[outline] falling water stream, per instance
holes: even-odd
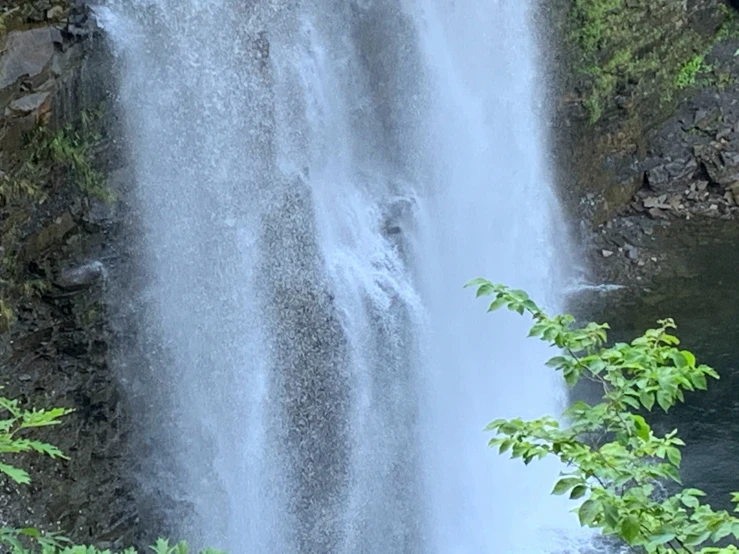
[[[461,285],[479,274],[524,288],[555,311],[566,241],[546,165],[537,48],[529,21],[535,0],[110,0],[96,10],[116,54],[120,109],[125,121],[135,183],[142,278],[129,300],[137,307],[144,354],[137,364],[121,362],[130,396],[144,399],[147,463],[141,477],[144,488],[167,493],[173,526],[196,543],[213,545],[235,554],[276,552],[536,554],[571,551],[568,506],[548,497],[557,468],[543,463],[527,467],[501,459],[488,449],[482,427],[495,417],[555,414],[563,394],[542,363],[548,352],[526,338],[526,321],[510,315],[489,316]]]

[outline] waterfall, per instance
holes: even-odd
[[[111,43],[119,76],[119,108],[124,118],[135,186],[136,263],[141,274],[127,300],[136,315],[137,355],[120,352],[121,378],[142,419],[140,481],[181,536],[237,554],[271,552],[552,553],[572,517],[564,504],[548,497],[558,468],[541,462],[528,467],[504,460],[488,449],[482,428],[495,417],[552,415],[561,409],[562,390],[543,365],[548,351],[525,339],[528,323],[513,315],[489,316],[461,285],[479,275],[524,288],[554,311],[559,309],[560,266],[566,241],[547,168],[536,45],[529,21],[535,0],[110,0],[95,10]]]

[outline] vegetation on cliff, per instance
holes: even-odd
[[[82,197],[91,197],[106,202],[113,202],[116,198],[106,184],[104,175],[95,167],[93,149],[101,138],[97,130],[97,124],[101,116],[100,112],[82,112],[79,126],[67,126],[54,132],[45,126],[39,127],[27,136],[26,145],[19,155],[15,170],[6,174],[0,174],[0,216],[6,216],[0,239],[0,292],[3,298],[29,298],[47,292],[49,285],[44,279],[27,279],[24,274],[23,265],[18,263],[18,257],[24,246],[19,239],[19,231],[27,212],[45,203],[54,194],[59,179],[70,181],[74,184]],[[13,308],[10,304],[0,299],[0,332],[6,330],[14,320]]]
[[[674,430],[660,437],[649,425],[649,412],[657,405],[666,412],[678,402],[683,402],[685,391],[706,390],[710,378],[717,379],[718,375],[711,367],[697,363],[693,353],[679,348],[673,320],[667,319],[631,342],[607,345],[607,324],[590,323],[578,328],[570,315],[547,316],[525,293],[480,278],[467,284],[476,288],[478,297],[493,296],[489,311],[504,307],[521,314],[528,314],[535,320],[529,336],[539,338],[560,352],[546,364],[560,373],[570,387],[586,379],[602,388],[602,402],[592,405],[582,401],[575,401],[564,414],[564,425],[549,416],[529,422],[519,419],[494,421],[486,429],[497,433],[489,444],[528,464],[539,458],[556,457],[563,463],[564,471],[554,486],[553,495],[568,494],[572,500],[583,500],[576,510],[581,525],[599,529],[606,535],[618,537],[629,545],[651,554],[726,554],[739,552],[736,546],[716,546],[729,537],[739,538],[739,520],[727,512],[714,510],[701,500],[705,495],[701,490],[682,487],[680,473],[682,441]],[[739,493],[734,493],[732,501],[739,504]]]
[[[3,457],[24,453],[33,452],[53,458],[62,459],[67,458],[56,446],[26,437],[28,431],[42,427],[59,425],[63,417],[72,411],[64,408],[55,408],[48,410],[23,408],[18,400],[0,397],[0,412],[4,415],[0,420],[0,453]],[[112,554],[111,550],[102,550],[89,546],[71,545],[68,540],[58,534],[44,534],[33,528],[0,528],[0,543],[9,554]],[[27,471],[4,461],[0,465],[0,474],[19,484],[30,484],[31,478]],[[188,554],[189,548],[184,541],[172,546],[167,540],[161,539],[150,549],[156,554]],[[217,550],[207,549],[200,554],[219,554]],[[120,554],[136,554],[137,550],[130,548]]]
[[[736,22],[733,13],[723,5],[712,7],[713,14],[700,16],[709,20],[703,27],[692,25],[684,4],[673,0],[653,0],[649,2],[630,2],[626,0],[574,0],[570,9],[567,35],[570,43],[574,46],[576,72],[581,75],[581,98],[592,123],[597,122],[609,108],[624,108],[641,107],[652,112],[663,110],[673,99],[676,92],[696,83],[697,74],[712,70],[703,61],[717,41],[735,33]]]

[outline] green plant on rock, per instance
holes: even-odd
[[[26,187],[16,195],[41,203],[47,198],[34,192],[44,187],[54,170],[65,170],[83,194],[95,197],[106,202],[115,201],[115,195],[106,185],[105,176],[94,167],[93,147],[103,138],[97,130],[98,122],[102,117],[102,109],[82,111],[78,126],[68,125],[55,132],[51,132],[48,127],[40,127],[28,135],[28,141],[23,154],[25,159],[13,177],[15,181],[25,181],[30,183],[32,188]]]
[[[15,315],[12,309],[4,300],[0,299],[0,331],[1,331],[9,327],[11,323],[15,320]]]
[[[5,175],[0,178],[0,208],[23,201],[27,199],[35,203],[41,204],[47,199],[47,195],[39,185],[38,183],[26,177],[17,177],[11,178]]]
[[[103,174],[94,167],[92,148],[101,138],[95,129],[96,123],[101,117],[100,110],[82,112],[78,127],[68,126],[52,134],[47,127],[40,127],[28,134],[26,143],[20,155],[20,162],[14,170],[0,178],[0,209],[12,204],[21,205],[28,203],[41,204],[49,197],[46,191],[50,178],[56,170],[62,170],[67,172],[83,194],[95,197],[106,202],[115,201],[115,196],[107,186]]]
[[[83,193],[97,198],[106,202],[111,202],[115,200],[115,195],[107,188],[103,174],[95,169],[92,163],[91,144],[82,133],[76,131],[69,126],[50,138],[47,143],[48,152],[52,161],[66,168],[71,174]]]
[[[700,73],[712,71],[712,66],[705,64],[705,54],[699,54],[692,58],[682,66],[675,77],[675,87],[679,90],[685,89],[695,84],[696,84],[697,77]]]
[[[523,292],[477,278],[466,285],[477,289],[477,297],[493,297],[489,311],[504,307],[521,314],[528,314],[535,320],[529,336],[541,339],[559,351],[546,365],[560,372],[568,385],[573,386],[583,379],[595,382],[602,388],[602,399],[596,405],[577,400],[564,414],[565,425],[550,417],[529,421],[518,419],[493,421],[486,429],[495,433],[489,444],[528,464],[538,458],[557,457],[565,468],[553,489],[553,494],[564,495],[581,502],[576,511],[581,525],[599,529],[606,535],[615,536],[642,552],[661,554],[726,554],[739,552],[736,546],[715,546],[729,537],[739,538],[739,519],[725,511],[714,510],[701,499],[706,495],[700,490],[682,487],[680,473],[682,441],[674,430],[664,435],[656,434],[647,421],[648,414],[656,405],[666,412],[678,402],[684,401],[684,391],[705,390],[709,380],[719,376],[712,368],[698,363],[693,353],[680,348],[673,320],[667,319],[629,343],[607,344],[608,325],[591,323],[576,327],[574,318],[568,315],[548,316]],[[739,493],[735,493],[731,501],[739,504]]]
[[[726,9],[721,11],[725,22],[716,33],[704,35],[684,24],[680,36],[676,36],[674,22],[685,20],[684,5],[672,0],[660,0],[633,3],[626,0],[574,0],[570,5],[567,36],[573,49],[575,70],[585,78],[578,86],[582,92],[581,101],[587,112],[591,123],[597,123],[608,108],[641,106],[650,112],[663,109],[673,100],[675,93],[695,83],[690,81],[691,63],[695,63],[696,58],[708,54],[716,43],[732,34],[736,17]]]
[[[40,298],[51,290],[51,284],[49,281],[42,279],[30,279],[24,281],[17,287],[20,294],[25,298],[34,298],[32,297]]]
[[[55,408],[48,410],[25,409],[15,400],[0,396],[0,474],[19,484],[30,484],[30,477],[27,472],[12,464],[6,457],[23,453],[33,452],[53,458],[67,458],[58,448],[50,444],[28,438],[26,433],[40,427],[54,426],[61,424],[61,419],[73,411],[65,408]],[[0,545],[6,554],[115,554],[110,550],[100,550],[91,546],[73,545],[69,540],[58,534],[52,533],[43,533],[34,528],[20,528],[0,528]],[[190,550],[186,542],[182,542],[172,545],[166,539],[160,539],[150,549],[155,554],[189,554]],[[199,554],[225,554],[217,550],[205,549]],[[137,550],[129,547],[118,554],[138,554]]]
[[[21,407],[18,401],[0,397],[0,409],[4,413],[4,417],[0,422],[0,455],[15,454],[33,451],[54,458],[64,458],[63,453],[57,448],[46,443],[25,438],[25,432],[30,429],[55,425],[59,424],[62,417],[72,412],[61,407],[48,410],[28,410]],[[9,464],[0,462],[0,472],[5,474],[17,483],[26,484],[30,483],[30,477],[25,471]]]
[[[14,8],[6,7],[2,7],[0,10],[0,46],[1,46],[8,33],[8,20],[10,16],[19,10],[18,6]]]

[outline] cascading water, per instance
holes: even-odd
[[[143,281],[134,296],[145,355],[134,364],[121,357],[131,396],[146,399],[145,440],[153,452],[141,483],[154,491],[165,489],[182,521],[181,534],[237,554],[269,552],[539,553],[555,551],[553,535],[538,530],[559,529],[567,510],[547,497],[557,468],[540,464],[526,469],[489,453],[481,427],[497,416],[553,414],[558,408],[558,387],[541,365],[547,353],[525,339],[525,322],[487,316],[460,286],[478,274],[523,287],[556,309],[557,258],[554,241],[562,239],[556,201],[550,189],[537,110],[536,50],[528,19],[535,0],[110,0],[96,10],[116,52],[120,74],[120,105],[127,126],[141,226]]]

